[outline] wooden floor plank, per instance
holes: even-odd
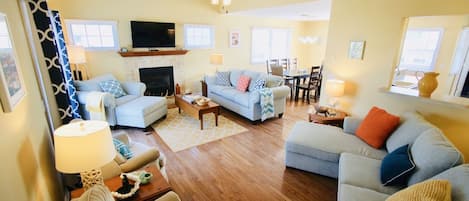
[[[336,200],[337,188],[337,180],[294,169],[285,167],[284,162],[285,157],[284,144],[289,132],[297,121],[307,121],[307,112],[312,106],[299,102],[287,102],[286,112],[282,119],[271,119],[258,125],[254,125],[249,121],[230,111],[222,110],[222,115],[248,129],[246,132],[185,150],[174,153],[169,148],[156,133],[145,135],[142,131],[135,129],[126,129],[133,140],[157,147],[167,158],[166,170],[170,179],[170,184],[183,201],[193,200],[198,201],[233,200],[248,201],[262,200],[282,201],[300,201],[304,200],[315,201],[323,201]]]

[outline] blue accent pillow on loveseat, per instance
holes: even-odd
[[[409,145],[404,145],[385,156],[386,157],[382,160],[380,176],[382,184],[386,186],[406,186],[409,178],[412,174],[416,166],[413,161],[410,153],[410,149]]]

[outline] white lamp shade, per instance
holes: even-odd
[[[54,132],[55,150],[56,168],[63,173],[78,173],[100,168],[114,159],[116,152],[114,146],[110,129],[108,123],[104,121],[78,121],[80,122],[71,123],[60,127]]]
[[[69,59],[69,62],[73,64],[81,64],[86,63],[86,59],[85,50],[83,47],[79,46],[67,46],[67,50]]]
[[[210,63],[216,65],[223,65],[224,61],[224,57],[223,54],[212,54],[210,57]]]
[[[216,5],[219,3],[219,0],[211,0],[211,4]]]
[[[326,85],[326,94],[332,97],[339,97],[344,95],[344,91],[345,85],[344,81],[340,80],[335,80],[336,79],[332,80],[327,80]]]

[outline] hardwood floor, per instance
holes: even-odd
[[[168,157],[166,166],[171,185],[176,193],[185,201],[195,200],[200,201],[245,200],[250,201],[269,200],[298,200],[323,201],[336,200],[337,188],[337,180],[294,169],[284,167],[284,142],[295,122],[302,120],[307,121],[307,111],[311,106],[306,104],[287,101],[287,110],[282,119],[275,118],[255,126],[249,121],[231,112],[223,110],[221,114],[248,129],[249,131],[213,142],[195,147],[175,153],[170,150],[156,133],[145,135],[142,131],[129,129],[129,134],[133,140],[156,146]]]

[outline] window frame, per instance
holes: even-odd
[[[399,63],[398,65],[399,69],[407,69],[410,71],[422,71],[426,72],[435,70],[435,66],[437,61],[441,46],[444,34],[444,28],[440,27],[433,27],[427,28],[423,27],[420,27],[416,28],[408,28],[404,33],[404,40],[402,41],[401,50],[399,57]],[[404,54],[404,50],[407,39],[407,32],[409,32],[410,31],[435,31],[439,32],[438,39],[437,43],[432,55],[432,60],[429,66],[419,65],[414,65],[402,64],[402,59]]]
[[[67,28],[67,33],[68,39],[71,45],[79,45],[74,41],[74,37],[72,31],[72,24],[94,25],[111,25],[112,29],[113,39],[114,39],[113,43],[113,47],[88,47],[82,46],[88,51],[101,51],[118,50],[119,48],[119,39],[117,27],[117,21],[109,20],[85,20],[69,19],[65,19],[65,23]]]
[[[183,27],[184,31],[183,35],[184,39],[184,49],[190,50],[201,49],[199,50],[208,49],[214,49],[215,47],[215,27],[214,25],[202,24],[184,24]],[[190,28],[198,28],[196,27],[203,28],[207,28],[209,29],[210,37],[210,44],[208,45],[189,45],[188,30]]]
[[[286,31],[287,33],[287,37],[288,37],[286,42],[287,48],[286,55],[283,57],[288,58],[291,56],[292,46],[292,29],[290,28],[269,27],[252,27],[251,30],[251,56],[250,63],[253,64],[261,64],[265,63],[266,60],[270,59],[274,59],[272,56],[272,52],[273,42],[272,38],[273,34],[273,31],[278,30]],[[267,30],[269,33],[269,55],[265,58],[261,60],[254,60],[255,58],[253,54],[254,52],[254,36],[253,32],[256,30]],[[277,58],[280,59],[282,58]]]

